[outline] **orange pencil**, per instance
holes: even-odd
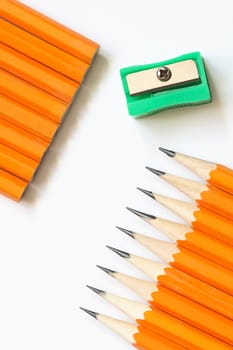
[[[39,164],[39,163],[12,149],[0,143],[0,169],[4,170],[12,174],[13,175],[18,177],[25,181],[30,182]]]
[[[209,210],[205,208],[201,208],[196,205],[168,197],[149,191],[138,188],[142,192],[146,194],[153,199],[157,201],[171,210],[181,217],[187,222],[192,225],[193,228],[210,235],[231,245],[233,245],[233,222],[227,218],[223,217],[216,213],[214,213]]]
[[[127,208],[132,212],[150,224],[155,228],[163,233],[176,243],[179,247],[183,247],[188,249],[204,257],[209,260],[216,262],[221,265],[233,271],[233,247],[204,233],[193,229],[189,226],[168,220],[163,219],[150,214],[145,213],[131,208]],[[136,235],[138,234],[128,230],[120,229],[126,233]]]
[[[138,325],[137,326],[133,324],[123,321],[98,313],[83,308],[80,309],[96,319],[109,328],[115,332],[136,348],[140,350],[153,350],[157,349],[162,350],[183,350],[187,349],[157,334],[142,326]]]
[[[192,277],[192,276],[185,273],[175,268],[165,267],[165,273],[157,277],[159,284],[163,285],[172,290],[193,300],[197,300],[201,304],[223,315],[232,319],[232,296],[217,289],[199,280]]]
[[[208,184],[204,184],[177,176],[173,175],[151,168],[147,167],[147,169],[163,179],[177,188],[191,198],[197,202],[200,207],[204,207],[221,215],[233,220],[233,196],[212,186]]]
[[[0,193],[1,193],[16,201],[19,201],[22,197],[25,191],[28,184],[27,182],[5,171],[0,168]]]
[[[77,83],[61,74],[32,59],[5,45],[0,43],[0,64],[3,69],[11,73],[33,85],[45,91],[63,101],[68,104],[71,103],[74,96],[76,92],[80,85],[81,84]]]
[[[20,103],[28,107],[50,119],[57,123],[61,122],[67,109],[68,105],[60,100],[56,98],[42,90],[32,85],[1,69],[0,70],[0,93],[7,96]]]
[[[216,187],[233,195],[233,170],[220,164],[215,163],[195,158],[160,147],[159,150],[160,150],[170,157],[171,157],[190,169],[194,172],[200,177],[211,185]]]
[[[163,263],[156,262],[148,259],[143,258],[115,248],[107,247],[120,256],[128,261],[148,276],[148,277],[171,290],[212,310],[220,314],[233,320],[233,297],[227,293],[224,292],[182,271]],[[103,268],[98,266],[106,272],[114,275],[114,271]],[[122,280],[122,276],[118,277]]]
[[[64,26],[29,7],[17,1],[11,0],[1,0],[0,16],[40,38],[63,50],[89,64],[90,64],[99,46],[94,42],[80,34],[73,31]]]
[[[185,322],[186,322],[199,329],[226,342],[232,342],[232,334],[233,321],[220,315],[197,303],[192,301],[161,285],[157,286],[153,283],[139,279],[113,271],[109,274],[137,293],[153,308],[157,308],[172,315]]]
[[[184,248],[180,248],[180,252],[174,254],[174,261],[170,261],[170,265],[175,267],[183,271],[188,273],[197,278],[212,285],[217,288],[228,293],[233,296],[233,275],[231,271],[228,271],[224,268],[216,264],[198,256],[197,254],[190,252]]]
[[[1,112],[0,115],[0,143],[1,143],[13,149],[19,153],[21,153],[30,158],[38,162],[40,161],[49,145],[48,143],[21,129],[13,125],[1,118]]]
[[[0,32],[1,42],[6,45],[35,60],[42,64],[51,68],[56,71],[73,80],[78,83],[81,83],[86,73],[89,68],[88,64],[65,52],[43,40],[33,35],[29,32],[25,31],[18,27],[0,18]]]
[[[127,234],[134,239],[141,243],[158,256],[165,262],[170,264],[170,265],[187,273],[233,296],[233,276],[232,271],[225,268],[194,253],[183,247],[177,247],[176,244],[163,241],[150,237],[140,234],[128,233],[128,230]]]
[[[0,102],[1,106],[0,123],[0,163],[1,175],[0,192],[16,200],[20,200],[28,184],[31,180],[71,104],[76,93],[87,72],[98,49],[99,45],[80,34],[75,32],[18,1],[12,0],[0,0]]]
[[[230,343],[226,343],[182,321],[157,309],[152,309],[150,306],[111,294],[96,288],[90,287],[96,293],[128,315],[132,319],[137,321],[138,324],[148,329],[177,343],[181,346],[186,347],[191,350],[198,349],[208,350],[227,349],[231,349]]]
[[[1,118],[35,136],[48,142],[51,141],[58,127],[58,124],[48,119],[44,116],[21,104],[4,95],[0,95],[1,114]]]

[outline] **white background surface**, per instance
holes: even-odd
[[[185,199],[180,193],[144,169],[146,165],[195,179],[194,175],[157,151],[158,145],[200,157],[220,162],[232,167],[233,127],[232,111],[233,107],[233,91],[232,6],[231,1],[149,1],[65,0],[25,0],[26,3],[100,43],[101,50],[71,110],[22,202],[17,204],[1,196],[0,201],[1,228],[0,241],[0,350],[48,350],[107,349],[116,350],[130,349],[129,345],[78,309],[79,305],[124,319],[128,319],[122,314],[85,288],[87,283],[138,300],[135,295],[96,268],[97,264],[139,276],[144,276],[105,248],[106,243],[148,257],[154,258],[150,253],[115,229],[115,225],[164,238],[126,210],[127,206],[175,220],[179,219],[136,190],[137,186]],[[128,116],[118,69],[131,65],[151,63],[198,50],[204,55],[214,102],[206,105],[166,111],[148,118],[136,120]]]

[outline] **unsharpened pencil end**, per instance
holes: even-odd
[[[115,248],[107,245],[106,247],[123,258],[128,259],[130,258],[130,254],[126,252]]]
[[[164,172],[150,167],[146,167],[146,169],[150,171],[154,174],[158,176],[161,176],[167,174]]]
[[[159,147],[159,150],[166,154],[168,156],[174,158],[176,154],[177,153],[171,150],[166,149],[161,147]]]
[[[113,278],[115,276],[116,272],[117,271],[112,270],[102,266],[98,265],[96,265],[97,267],[106,273],[112,276]]]
[[[129,207],[125,208],[134,214],[142,218],[147,219],[155,219],[157,218],[153,215],[149,214],[133,209]]]
[[[99,295],[100,295],[100,296],[105,294],[105,291],[101,290],[91,286],[87,285],[86,287],[90,289],[92,291]]]
[[[96,319],[97,319],[98,315],[99,314],[95,312],[84,308],[82,307],[80,307],[80,309],[88,314]]]
[[[132,238],[135,239],[135,233],[134,232],[123,228],[118,226],[116,226],[116,228],[123,232]]]
[[[155,198],[152,191],[150,191],[137,187],[138,190],[147,195],[153,199],[155,199]]]

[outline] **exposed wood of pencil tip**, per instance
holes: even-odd
[[[144,313],[146,311],[150,311],[151,307],[145,304],[126,298],[105,291],[89,286],[87,286],[88,288],[101,297],[125,313],[134,320],[141,318],[143,319]]]
[[[211,183],[210,178],[210,173],[218,168],[218,165],[212,162],[193,157],[180,153],[168,150],[160,147],[159,150],[160,150],[167,155],[174,158],[180,163],[194,172],[203,179]],[[220,189],[224,185],[217,182],[219,181],[217,181],[216,185],[220,185]],[[221,173],[221,168],[220,171]]]
[[[115,332],[125,339],[127,341],[132,344],[135,343],[134,335],[139,332],[138,331],[138,327],[135,325],[131,323],[119,320],[99,313],[80,307],[80,309],[89,315],[93,317]]]
[[[160,177],[164,180],[182,192],[190,198],[194,200],[199,207],[209,210],[218,214],[231,220],[233,219],[233,199],[232,195],[224,191],[220,190],[213,186],[201,183],[202,182],[195,181],[168,173],[165,173]]]
[[[157,285],[153,282],[145,280],[140,279],[117,271],[114,271],[105,267],[98,265],[97,266],[98,268],[117,280],[118,281],[127,287],[131,290],[133,290],[136,294],[141,296],[144,300],[149,300],[151,296],[152,292],[156,291],[157,289]],[[99,292],[101,292],[100,289]]]
[[[142,297],[143,300],[150,300],[153,292],[157,291],[157,286],[155,282],[153,282],[141,279],[122,273],[114,271],[114,274],[107,272],[109,271],[113,271],[98,265],[96,266],[98,267],[105,272],[128,288],[133,291],[138,295]]]
[[[204,192],[209,190],[209,188],[204,184],[200,182],[191,180],[186,178],[167,173],[160,171],[156,169],[150,168],[147,167],[150,171],[159,176],[163,179],[170,184],[174,186],[181,191],[191,198],[195,200],[199,200],[202,198],[201,195]],[[218,192],[216,193],[222,194],[218,190],[214,190]],[[225,193],[221,195],[224,196],[228,196]],[[230,195],[229,198],[231,198]]]
[[[138,233],[135,233],[131,231],[118,227],[120,230],[146,247],[151,251],[158,256],[164,261],[168,262],[173,260],[173,254],[177,253],[179,250],[176,245],[176,244],[156,239],[152,237]]]
[[[135,266],[143,272],[149,277],[153,280],[157,280],[157,276],[164,275],[164,270],[167,266],[167,264],[162,263],[147,259],[139,256],[133,255],[127,252],[125,252],[109,246],[106,247],[108,248],[123,258],[126,259]]]
[[[150,222],[149,222],[153,227],[161,232],[167,236],[170,240],[174,241],[179,240],[183,240],[186,238],[186,234],[192,232],[193,232],[193,230],[190,226],[176,222],[158,217],[157,218],[157,219]]]
[[[171,210],[179,216],[183,218],[186,222],[190,223],[194,221],[195,220],[194,213],[199,210],[198,206],[192,203],[175,199],[175,198],[168,197],[157,193],[153,193],[154,199],[158,202],[166,207]],[[147,194],[146,192],[143,193]]]
[[[175,243],[173,243],[156,239],[152,237],[140,234],[137,234],[135,237],[136,240],[161,259],[165,262],[171,262],[175,261],[173,255],[179,252],[179,249]]]

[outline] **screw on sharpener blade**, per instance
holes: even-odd
[[[164,82],[168,81],[171,77],[172,75],[171,70],[167,67],[162,67],[158,69],[156,73],[157,78],[161,81]]]

